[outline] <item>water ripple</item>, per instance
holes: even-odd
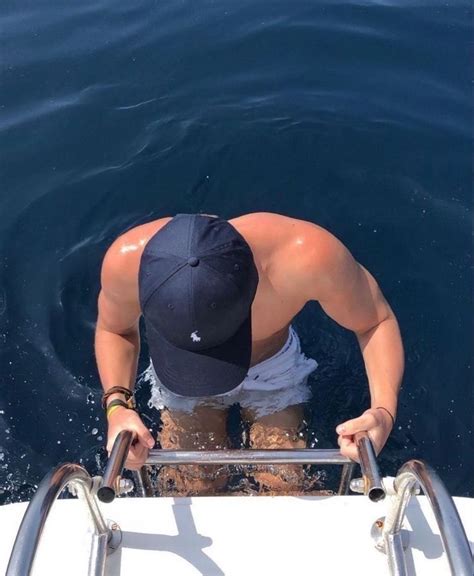
[[[118,110],[130,110],[140,108],[158,100],[157,98],[153,98],[145,101],[130,105],[124,106],[119,106],[114,109]]]
[[[120,85],[114,84],[99,84],[88,86],[77,92],[62,95],[62,96],[57,95],[53,98],[32,102],[27,106],[13,110],[4,107],[4,111],[0,116],[0,131],[4,131],[15,128],[40,120],[45,117],[50,116],[68,109],[84,105],[90,102],[94,102],[101,97],[109,90],[115,89]]]

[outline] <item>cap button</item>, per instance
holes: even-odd
[[[199,259],[196,257],[190,257],[187,262],[191,267],[195,267],[196,266],[199,264]]]

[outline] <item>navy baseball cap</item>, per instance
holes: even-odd
[[[179,214],[172,219],[149,240],[142,255],[139,274],[139,293],[141,308],[145,322],[149,351],[155,372],[163,385],[176,394],[193,397],[217,395],[230,391],[243,381],[250,366],[252,345],[251,308],[258,284],[258,274],[250,247],[246,241],[228,221],[217,217],[195,214]]]

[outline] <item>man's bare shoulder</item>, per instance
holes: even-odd
[[[358,264],[354,259],[349,249],[334,234],[319,226],[300,220],[300,224],[295,227],[297,231],[292,241],[285,249],[285,259],[290,263],[292,276],[295,282],[308,297],[313,300],[324,299],[328,293],[334,294],[338,292],[345,286],[352,283],[358,272]]]
[[[337,237],[326,229],[312,222],[272,213],[254,213],[236,219],[237,225],[245,237],[249,239],[254,251],[262,255],[263,268],[274,286],[279,291],[296,290],[300,292],[308,292],[307,296],[311,295],[312,300],[319,291],[319,286],[323,288],[340,276],[340,270],[352,265],[353,260],[349,251]]]
[[[264,245],[270,248],[273,258],[281,259],[283,250],[286,256],[296,257],[297,261],[309,259],[313,262],[323,262],[332,258],[343,249],[343,244],[337,237],[326,229],[312,222],[294,218],[274,213],[259,212],[245,215],[230,221],[234,225],[247,237],[259,246]]]
[[[292,240],[296,242],[297,239],[319,240],[333,236],[329,231],[318,225],[312,222],[283,215],[275,213],[265,212],[248,213],[229,221],[238,228],[259,230],[263,235],[274,237],[274,233],[277,232],[276,238]]]
[[[267,230],[284,227],[286,230],[293,229],[304,224],[313,226],[317,225],[305,221],[281,214],[268,212],[252,212],[229,220],[236,228],[243,227],[263,229]]]
[[[102,287],[113,291],[137,286],[140,262],[143,251],[147,243],[172,217],[165,217],[135,227],[120,235],[111,245],[105,254],[102,266]]]

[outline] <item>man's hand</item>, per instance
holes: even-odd
[[[109,456],[115,440],[118,434],[122,431],[127,430],[132,432],[134,437],[130,448],[125,466],[129,469],[139,469],[145,462],[148,456],[149,449],[153,448],[155,444],[153,437],[136,412],[130,409],[120,407],[113,411],[108,420],[108,434],[107,449]]]
[[[392,421],[387,412],[379,408],[367,409],[360,417],[347,421],[339,425],[336,429],[338,435],[338,443],[342,455],[346,456],[355,461],[359,462],[357,446],[354,441],[354,435],[358,432],[367,431],[369,437],[371,441],[376,454],[378,455],[384,446],[393,427]]]

